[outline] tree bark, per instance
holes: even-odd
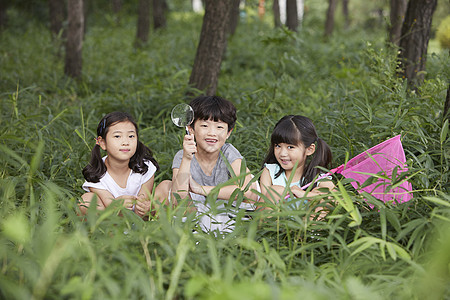
[[[138,13],[137,32],[135,44],[136,47],[140,47],[148,41],[149,32],[150,28],[150,0],[139,0],[138,9]]]
[[[281,22],[280,13],[280,9],[279,0],[273,0],[273,5],[272,7],[274,19],[274,26],[277,27],[281,27],[282,23]]]
[[[407,5],[407,0],[390,0],[390,18],[389,35],[389,39],[390,43],[395,44],[393,45],[399,46],[400,39],[401,37],[402,25],[404,21]]]
[[[327,11],[325,27],[325,36],[327,37],[331,36],[334,28],[334,16],[337,4],[337,0],[329,0],[329,5]]]
[[[437,0],[409,0],[404,22],[402,27],[399,58],[402,74],[408,81],[409,87],[415,87],[423,81],[426,62],[427,50],[429,40],[433,14],[437,4]]]
[[[240,0],[232,0],[232,7],[230,12],[230,16],[228,28],[228,34],[232,36],[233,35],[234,35],[239,22],[240,12],[239,5],[240,7]]]
[[[56,0],[49,0],[48,2],[49,8],[50,26],[50,30],[53,38],[59,37],[60,33],[62,38],[64,36],[62,32],[63,26],[63,22],[65,18],[64,11],[64,1]]]
[[[342,3],[342,11],[344,16],[345,24],[345,26],[344,24],[346,30],[348,29],[350,25],[350,21],[349,8],[348,9],[349,4],[349,0],[343,0]]]
[[[296,32],[298,29],[299,21],[298,23],[298,18],[297,1],[295,0],[287,0],[286,3],[286,25],[289,30]]]
[[[164,0],[153,0],[153,27],[155,30],[166,27],[166,16],[164,7],[165,5]]]
[[[206,95],[213,95],[216,93],[222,58],[223,53],[227,43],[227,28],[232,2],[232,0],[205,0],[205,12],[198,46],[192,72],[190,77],[189,84],[193,87],[199,90],[204,91]]]
[[[83,0],[68,0],[68,19],[67,42],[66,47],[65,70],[65,74],[73,78],[78,79],[81,77],[82,67],[82,50],[84,27]]]

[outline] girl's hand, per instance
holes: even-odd
[[[152,204],[150,200],[144,195],[143,194],[138,196],[135,206],[135,213],[141,217],[143,217],[147,214],[152,210]]]
[[[190,160],[194,157],[193,156],[197,151],[196,143],[194,139],[194,135],[186,135],[184,136],[183,147],[183,156],[188,159]]]
[[[116,199],[124,201],[123,202],[123,206],[128,209],[133,210],[137,198],[134,196],[128,195],[124,195],[119,197]]]
[[[304,196],[305,195],[305,191],[300,188],[297,186],[293,186],[292,188],[291,186],[291,191],[294,195],[296,198],[300,198]]]
[[[189,180],[189,187],[190,191],[196,194],[202,195],[207,197],[206,192],[203,187],[194,180],[193,181],[192,175]]]

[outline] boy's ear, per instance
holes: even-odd
[[[311,144],[310,146],[306,148],[306,154],[307,156],[311,155],[315,153],[316,146],[315,144]]]
[[[230,130],[227,134],[227,140],[229,138],[234,128]]]

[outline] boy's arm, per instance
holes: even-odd
[[[189,189],[190,169],[191,163],[193,156],[197,151],[196,144],[194,140],[194,135],[185,135],[183,143],[183,154],[179,168],[173,168],[172,185],[171,196],[171,200],[174,205],[177,205],[176,198],[173,194],[178,194],[182,200],[183,199],[189,196]]]
[[[234,191],[237,189],[243,189],[251,181],[252,177],[248,168],[246,168],[246,173],[249,173],[245,177],[245,181],[243,186],[241,188],[237,185],[231,185],[223,187],[219,190],[218,198],[223,199],[229,199]],[[191,179],[192,184],[190,186],[192,191],[195,193],[206,196],[216,187],[214,186],[201,186],[197,184]],[[259,196],[251,191],[253,189],[257,190],[257,182],[253,182],[249,190],[244,193],[244,196],[249,199],[257,201]],[[241,168],[242,159],[236,159],[231,165],[232,168],[236,176],[240,176]]]

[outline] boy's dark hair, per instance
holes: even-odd
[[[280,171],[275,174],[276,178],[281,175],[284,170],[278,162],[274,153],[274,148],[276,144],[284,143],[288,144],[297,145],[301,143],[307,148],[312,144],[316,143],[316,147],[315,151],[308,163],[305,163],[305,167],[302,175],[305,179],[305,183],[312,182],[317,174],[318,174],[322,171],[315,167],[319,166],[330,169],[331,168],[332,156],[331,150],[326,142],[318,137],[315,127],[311,120],[306,117],[298,115],[288,115],[280,119],[275,126],[272,134],[270,147],[267,155],[263,163],[263,169],[265,163],[274,164],[278,164],[280,167]]]
[[[228,124],[228,132],[230,132],[234,127],[237,119],[235,106],[229,101],[225,99],[218,96],[200,96],[190,101],[190,105],[194,111],[194,119],[191,125],[192,127],[196,120],[207,120],[220,121],[224,122]]]
[[[128,121],[132,123],[136,129],[137,145],[135,154],[130,158],[129,167],[133,172],[144,174],[148,171],[148,167],[145,163],[145,161],[151,161],[155,166],[158,171],[159,165],[153,157],[152,151],[139,140],[138,127],[132,116],[125,112],[117,112],[112,112],[104,116],[99,123],[97,129],[97,137],[105,139],[110,127],[120,122],[124,122]],[[95,145],[91,153],[91,158],[89,163],[82,171],[84,178],[89,182],[99,182],[100,178],[106,173],[107,169],[100,152],[100,145]]]

